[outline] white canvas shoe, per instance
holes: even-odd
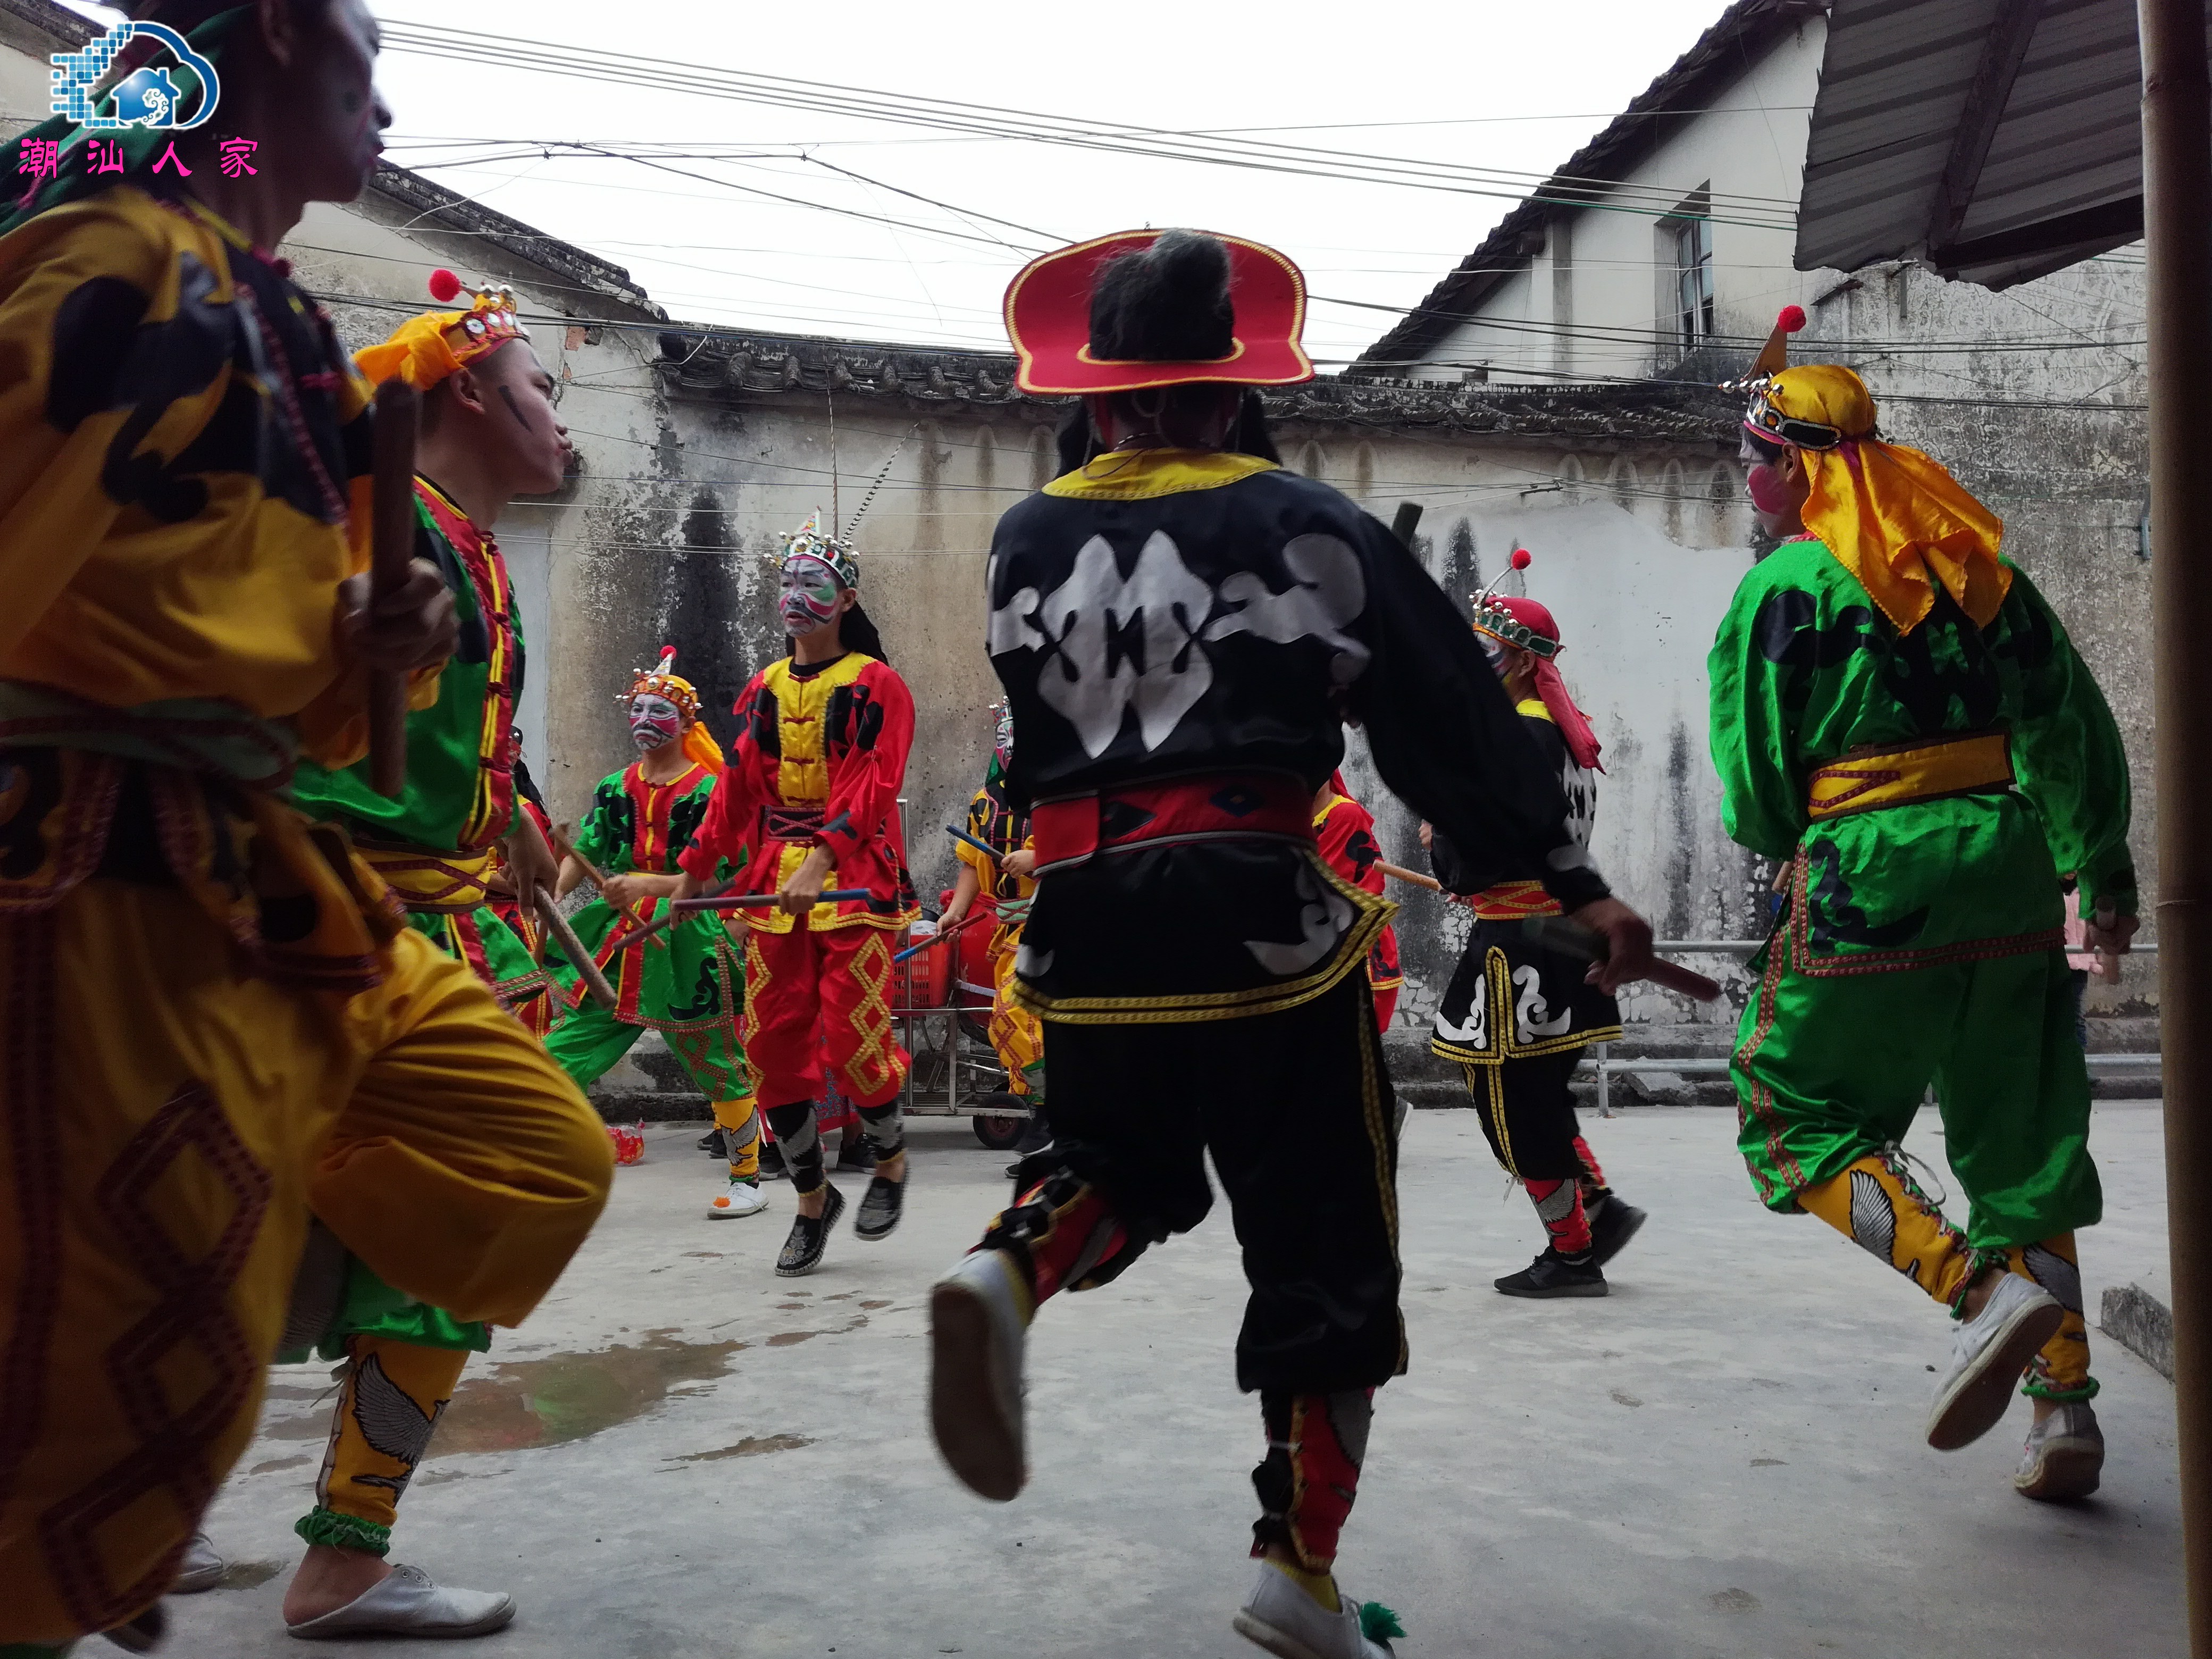
[[[2014,1481],[2015,1489],[2026,1497],[2045,1502],[2085,1498],[2099,1489],[2106,1446],[2094,1412],[2087,1401],[2061,1402],[2050,1415],[2031,1425]]]
[[[229,1564],[216,1552],[205,1532],[196,1531],[189,1540],[169,1594],[193,1594],[212,1589],[222,1581]]]
[[[736,1218],[757,1214],[768,1206],[767,1196],[755,1182],[733,1177],[729,1180],[726,1191],[716,1194],[710,1202],[708,1212],[709,1218]]]
[[[1301,1585],[1273,1563],[1262,1561],[1257,1583],[1232,1621],[1236,1632],[1280,1659],[1395,1659],[1389,1637],[1403,1635],[1394,1613],[1377,1604],[1361,1604],[1339,1590],[1340,1608],[1334,1613],[1325,1611]]]
[[[374,1635],[457,1639],[485,1635],[502,1628],[513,1620],[516,1608],[511,1595],[438,1586],[421,1568],[396,1564],[389,1574],[349,1603],[328,1613],[287,1626],[289,1635],[307,1640]]]
[[[2059,1328],[2064,1311],[2060,1303],[2034,1282],[2008,1272],[2002,1273],[1980,1314],[1955,1325],[1951,1362],[1939,1382],[1927,1430],[1927,1443],[1935,1449],[1949,1452],[1972,1443],[2002,1419],[2020,1376],[2031,1359]]]
[[[979,1249],[965,1256],[935,1283],[932,1294],[931,1419],[939,1449],[958,1479],[978,1494],[1000,1503],[1016,1497],[1026,1481],[1023,1370],[1030,1295],[1019,1265],[1003,1249]]]

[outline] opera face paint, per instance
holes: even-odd
[[[1780,517],[1790,514],[1797,504],[1791,490],[1777,467],[1770,463],[1760,461],[1750,466],[1747,472],[1747,489],[1753,504],[1759,512]]]
[[[684,724],[681,712],[670,700],[655,694],[645,693],[632,698],[629,711],[629,727],[634,744],[641,752],[649,751],[682,737]]]
[[[824,562],[807,556],[795,556],[784,562],[780,573],[780,613],[788,635],[795,636],[810,634],[832,623],[839,616],[841,585],[834,570]]]

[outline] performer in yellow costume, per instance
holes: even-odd
[[[1024,1156],[1042,1149],[1051,1139],[1044,1115],[1045,1072],[1042,1023],[1013,996],[1014,965],[1030,901],[1035,892],[1035,860],[1027,814],[1009,804],[1005,791],[1013,740],[1011,709],[1000,705],[993,755],[983,785],[970,802],[964,829],[969,840],[955,842],[960,869],[952,898],[939,922],[940,930],[960,925],[980,901],[992,912],[996,924],[990,945],[994,995],[988,1030],[989,1039],[1008,1076],[1007,1095],[1029,1107],[1032,1115],[1016,1151]],[[976,842],[993,848],[988,854]]]
[[[194,45],[221,52],[226,123],[264,136],[259,173],[233,180],[185,139],[191,184],[149,171],[159,148],[125,136],[126,173],[90,174],[82,133],[50,123],[64,148],[60,176],[0,222],[0,1189],[10,1194],[0,1249],[0,1654],[58,1652],[94,1631],[143,1646],[198,1516],[251,1436],[311,1211],[391,1285],[471,1319],[517,1323],[547,1291],[599,1212],[611,1176],[605,1134],[577,1092],[463,965],[404,927],[377,878],[284,798],[296,755],[341,763],[363,749],[366,669],[415,671],[423,702],[453,638],[453,611],[435,571],[416,566],[405,589],[370,610],[365,588],[368,426],[364,394],[325,317],[269,254],[308,200],[349,198],[373,166],[383,114],[371,87],[374,26],[358,1],[228,11]],[[157,15],[191,28],[216,9],[187,3]]]

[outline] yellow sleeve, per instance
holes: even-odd
[[[190,252],[191,228],[135,192],[119,190],[40,216],[0,241],[0,587],[9,598],[0,611],[0,664],[19,646],[103,540],[124,510],[179,521],[205,510],[204,487],[194,479],[169,479],[163,462],[182,452],[210,421],[229,386],[231,343],[227,265],[210,267]]]

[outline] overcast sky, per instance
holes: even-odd
[[[1323,179],[931,132],[903,125],[386,51],[379,78],[395,113],[390,154],[452,188],[627,267],[675,318],[791,331],[1005,349],[998,303],[1011,274],[1042,246],[1133,226],[1183,224],[1237,233],[1279,246],[1302,264],[1316,297],[1306,341],[1319,360],[1352,356],[1395,320],[1388,313],[1323,302],[1321,296],[1410,307],[1511,206],[1510,198]],[[1545,4],[1389,0],[1277,8],[1162,3],[1080,8],[975,0],[931,6],[764,0],[743,4],[550,0],[485,11],[425,0],[374,0],[380,16],[396,24],[500,30],[509,40],[552,43],[586,64],[609,52],[1073,117],[1175,129],[1269,128],[1285,142],[1540,173],[1561,163],[1717,20],[1724,0],[1559,0]],[[623,159],[541,154],[457,167],[425,142],[458,138],[757,145],[782,155],[744,161],[670,160],[690,178]],[[961,234],[941,235],[771,201],[735,185]],[[956,216],[890,187],[1030,228],[1027,232]]]

